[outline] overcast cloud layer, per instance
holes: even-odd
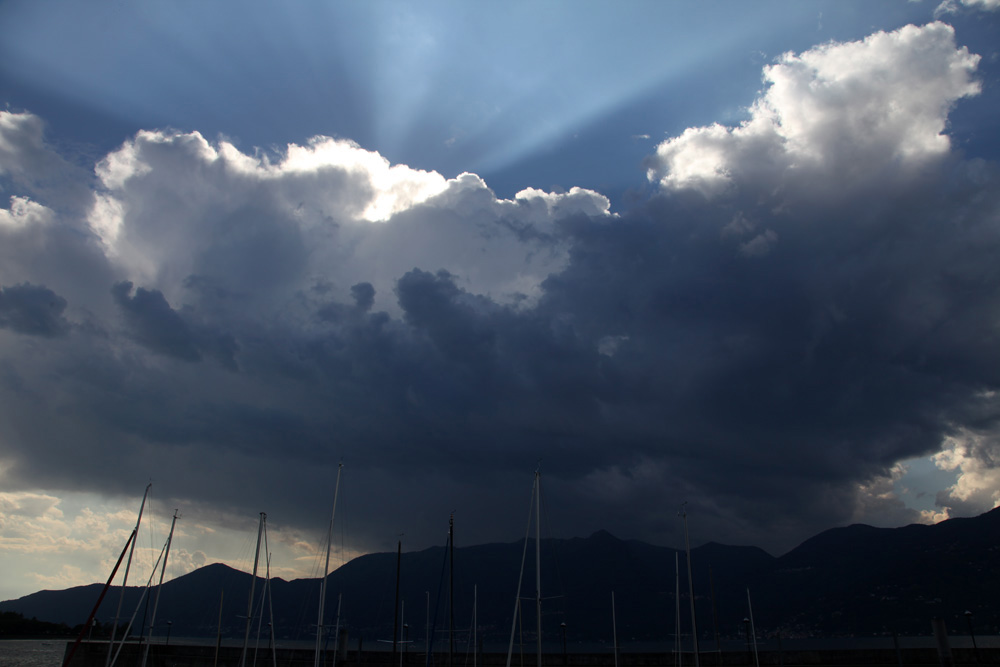
[[[463,544],[520,536],[533,470],[541,460],[550,515],[559,535],[582,535],[603,527],[621,536],[677,545],[676,507],[686,500],[700,540],[758,544],[779,553],[819,530],[854,521],[891,525],[984,511],[1000,503],[1000,294],[1000,184],[996,162],[964,159],[948,140],[948,113],[980,91],[978,56],[957,45],[953,28],[940,21],[785,55],[763,69],[763,88],[742,125],[693,127],[660,143],[646,161],[654,196],[633,210],[615,212],[601,193],[579,188],[559,194],[530,189],[504,201],[473,173],[452,178],[393,164],[349,140],[315,137],[277,152],[249,151],[190,132],[142,130],[87,171],[50,148],[42,117],[0,111],[0,182],[9,199],[0,213],[0,463],[8,528],[17,514],[50,512],[54,503],[29,492],[90,492],[136,499],[148,478],[207,530],[262,510],[290,528],[322,532],[339,459],[352,490],[354,549],[384,548],[402,532],[412,548],[442,543],[448,513],[457,509]],[[893,487],[906,460],[930,456],[958,479],[925,515],[904,505]]]

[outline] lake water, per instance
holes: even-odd
[[[0,667],[60,667],[65,652],[66,640],[2,640],[0,644]]]
[[[61,667],[68,639],[56,640],[0,640],[0,667]],[[823,649],[892,648],[892,638],[867,638],[825,640],[817,639],[789,639],[782,642],[784,650]],[[624,642],[619,649],[626,652],[669,652],[673,647],[660,643],[648,644]],[[571,644],[567,647],[570,653],[589,652],[606,652],[611,650],[607,644]],[[933,647],[935,643],[933,637],[908,637],[899,639],[902,647]],[[1000,647],[1000,636],[984,636],[976,638],[979,647]],[[948,640],[952,648],[971,647],[969,637],[951,636]],[[210,639],[183,639],[182,643],[211,645],[215,641]],[[285,647],[310,648],[313,642],[289,642],[281,645]],[[759,641],[759,650],[776,650],[776,642]],[[505,653],[507,646],[489,646],[488,650]],[[741,645],[738,641],[733,646],[725,645],[724,650],[739,650]],[[376,643],[370,646],[366,643],[365,649],[384,648]],[[223,642],[228,645],[240,645],[235,640]]]

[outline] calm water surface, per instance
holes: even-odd
[[[60,667],[64,656],[67,640],[0,640],[0,667]],[[861,639],[820,640],[816,639],[798,640],[789,639],[782,642],[784,650],[844,648],[892,648],[892,638],[868,638]],[[623,643],[619,649],[628,652],[637,651],[668,652],[673,648],[662,644]],[[934,643],[933,637],[907,637],[900,640],[902,647],[933,647]],[[569,644],[568,652],[601,652],[611,648],[603,644]],[[979,647],[1000,647],[1000,636],[976,636]],[[968,637],[953,636],[948,638],[952,648],[972,647]],[[279,645],[286,647],[310,648],[313,642],[287,642]],[[213,639],[184,639],[182,643],[197,644],[213,644]],[[767,641],[759,641],[759,650],[775,650],[776,646],[767,645]],[[498,652],[506,652],[507,646],[487,647]],[[731,650],[733,646],[726,646],[724,650]],[[376,644],[370,648],[382,648]]]
[[[6,640],[0,641],[0,667],[61,667],[67,640]]]

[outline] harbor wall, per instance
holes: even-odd
[[[706,652],[699,655],[700,667],[805,667],[824,666],[847,667],[899,667],[903,666],[978,667],[985,665],[1000,665],[1000,648],[952,649],[943,657],[936,648],[868,649],[761,651],[756,654],[745,651]],[[224,646],[218,649],[207,645],[149,645],[129,644],[124,646],[116,664],[120,667],[139,667],[146,652],[146,667],[240,667],[243,655],[241,647]],[[617,657],[611,652],[601,653],[547,653],[542,656],[543,667],[694,667],[693,654],[682,654],[679,661],[674,653],[620,653]],[[388,651],[343,651],[339,660],[331,651],[325,654],[324,667],[424,667],[426,661],[424,653],[412,652],[394,655]],[[245,666],[310,667],[315,663],[313,650],[276,648],[273,657],[270,649],[248,650]],[[105,667],[107,656],[107,642],[81,642],[67,667]],[[472,658],[464,653],[455,655],[450,667],[506,667],[507,654],[491,653],[480,654],[473,666]],[[510,667],[535,667],[534,653],[524,656],[523,663],[519,654],[513,657]],[[435,653],[432,657],[432,667],[449,667],[448,653]],[[65,652],[68,657],[73,643],[69,642]]]

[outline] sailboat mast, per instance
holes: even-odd
[[[675,551],[675,656],[676,658],[675,663],[679,667],[682,662],[681,643],[681,638],[680,594],[679,581],[679,553]]]
[[[694,654],[694,663],[695,667],[699,667],[700,664],[698,639],[695,612],[695,600],[693,590],[693,583],[690,544],[686,510],[686,502],[682,504],[680,512],[683,520],[687,558],[688,583],[691,613],[692,630]]]
[[[335,487],[335,491],[332,511],[328,531],[325,565],[323,574],[320,585],[319,606],[318,612],[316,645],[314,657],[314,667],[319,667],[320,658],[322,647],[325,599],[331,549],[332,537],[340,482],[343,463],[339,463]]]
[[[399,598],[400,586],[401,558],[401,540],[397,541],[397,559],[395,596],[394,611],[394,620],[392,646],[392,660],[391,664],[395,664],[398,650],[398,644],[400,605],[400,596]]]
[[[246,657],[251,627],[255,584],[257,576],[261,542],[261,538],[266,517],[266,513],[262,512],[260,514],[257,540],[254,563],[249,596],[248,600],[247,621],[240,665],[245,667],[246,663]]]
[[[271,648],[272,658],[272,665],[276,667],[277,663],[275,637],[275,632],[273,608],[273,601],[271,592],[270,569],[269,570],[271,555],[268,550],[267,557],[267,571],[266,588],[269,611],[269,644]],[[266,533],[265,535],[265,547],[266,545]]]
[[[715,594],[713,572],[711,566],[709,566],[709,578],[711,599],[712,603],[713,625],[717,652],[721,654],[722,650],[718,624],[718,617]]]
[[[753,645],[755,666],[759,667],[759,660],[757,646],[756,634],[753,617],[752,604],[749,587],[747,590],[748,608],[750,616],[750,627],[751,635],[753,638]]]
[[[522,557],[517,586],[517,591],[515,599],[515,607],[512,616],[512,621],[510,639],[505,667],[511,667],[511,663],[515,636],[521,617],[521,595],[531,524],[531,516],[537,490],[537,470],[536,473],[536,481],[532,487],[532,495],[528,510]]]
[[[335,656],[339,655],[340,647],[339,643],[340,629],[340,620],[342,596],[342,593],[338,593],[337,613],[335,623],[335,639],[334,652]]]
[[[121,586],[121,590],[118,605],[112,626],[108,649],[108,654],[106,660],[106,667],[110,667],[117,626],[119,621],[129,574],[131,561],[132,561],[136,540],[132,541]],[[137,538],[145,503],[152,485],[150,482],[145,490],[140,507],[134,532]]]
[[[611,591],[612,613],[613,637],[614,663],[614,667],[618,667],[618,652],[617,631],[616,620],[615,597],[614,589]]]
[[[537,491],[536,500],[536,615],[537,649],[536,647],[537,661],[537,667],[541,667],[542,663],[542,616],[541,605],[542,601],[541,590],[540,536],[541,532],[540,527],[541,523],[540,510],[541,501],[540,478],[540,471],[536,470],[535,475],[535,483]]]
[[[223,608],[224,594],[224,587],[220,592],[220,598],[217,631],[217,637],[214,658],[213,667],[217,667],[218,661],[218,655],[221,647],[222,629]]]
[[[167,550],[168,542],[165,542],[158,556],[151,569],[149,576],[138,601],[138,605],[123,632],[123,637],[128,637],[134,622],[147,595],[152,588],[152,583],[156,576],[158,570]],[[125,644],[123,641],[118,643],[117,649],[112,660],[111,664],[114,665],[118,659]],[[145,634],[145,628],[143,628],[143,635],[139,642],[146,641]],[[124,549],[119,560],[119,565],[125,554]],[[145,608],[148,612],[148,603]],[[136,535],[133,530],[133,537]],[[146,623],[144,619],[141,623]]]
[[[152,636],[158,604],[162,590],[162,586],[170,547],[174,530],[178,516],[177,510],[175,510],[169,535],[166,543],[164,556],[161,569],[156,598],[154,605],[149,627],[149,640],[146,644],[143,656],[142,667],[146,665],[149,649],[149,647]]]
[[[448,667],[452,667],[454,655],[454,551],[454,514],[451,514],[449,520],[449,539],[448,537],[449,548],[449,651]]]
[[[98,599],[74,644],[70,647],[62,664],[65,667],[71,663],[74,654],[82,640],[84,635],[90,627],[105,596],[111,585],[121,563],[132,542],[136,537],[136,531],[133,530],[124,547]]]

